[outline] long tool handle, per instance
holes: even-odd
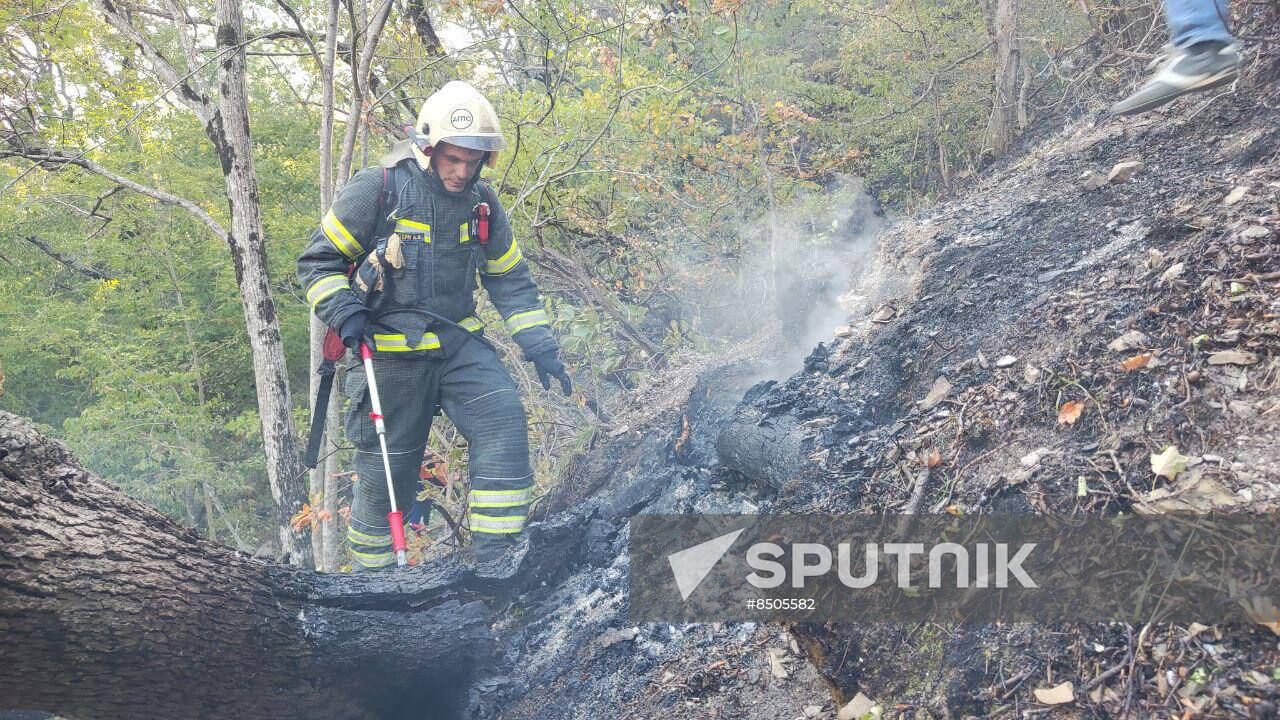
[[[373,352],[367,343],[361,342],[360,353],[366,375],[371,405],[370,417],[373,421],[379,439],[390,505],[388,519],[394,553],[398,567],[407,565],[407,545],[403,524],[403,514],[398,510],[386,441],[386,429],[372,363]]]

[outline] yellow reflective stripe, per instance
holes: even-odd
[[[441,347],[438,336],[434,333],[424,333],[421,341],[417,346],[409,347],[405,335],[401,334],[374,334],[375,350],[382,352],[404,352],[437,349]]]
[[[412,234],[425,234],[424,241],[430,242],[430,224],[404,219],[398,219],[395,228],[395,232],[402,232]]]
[[[390,545],[392,541],[390,534],[376,536],[367,534],[348,526],[347,533],[347,539],[351,542],[356,544],[373,546],[382,545]]]
[[[469,523],[469,529],[473,532],[498,533],[516,533],[521,531],[525,520],[525,516],[488,516],[471,513]]]
[[[470,507],[511,507],[528,504],[532,499],[534,488],[530,487],[511,490],[499,490],[495,491],[471,490],[468,502]]]
[[[506,273],[515,267],[522,260],[522,251],[513,237],[510,248],[497,260],[489,260],[486,264],[486,274],[493,275],[498,275]]]
[[[354,259],[360,255],[362,251],[360,245],[352,236],[331,209],[325,215],[322,220],[322,227],[327,237],[341,253],[350,259]]]
[[[513,334],[525,329],[536,326],[549,326],[550,323],[545,311],[542,309],[535,309],[514,314],[505,320],[505,325],[508,331]]]
[[[353,550],[351,554],[361,565],[367,568],[382,567],[392,564],[394,561],[394,556],[392,552],[373,554],[360,553]]]
[[[469,316],[460,321],[459,324],[465,329],[469,331],[477,331],[483,329],[483,323],[478,318]]]
[[[471,239],[469,233],[469,223],[464,223],[460,225],[459,232],[459,243],[461,244],[470,242]]]
[[[313,282],[306,292],[307,299],[312,309],[316,307],[318,303],[341,289],[350,287],[347,277],[342,274],[324,276]]]

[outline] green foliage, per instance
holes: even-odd
[[[394,14],[378,47],[376,96],[362,114],[370,129],[357,148],[355,168],[376,160],[430,92],[455,76],[474,79],[500,112],[509,144],[489,176],[497,181],[518,237],[535,264],[568,359],[601,387],[627,387],[658,366],[639,336],[661,352],[707,343],[690,289],[731,286],[742,262],[772,241],[759,218],[802,197],[814,198],[845,176],[861,176],[887,200],[912,204],[939,192],[986,162],[982,136],[991,105],[992,63],[982,6],[971,2],[764,0],[703,3],[453,0],[430,6],[434,28],[447,30],[448,55],[429,58],[411,20]],[[0,270],[0,349],[7,381],[0,405],[57,428],[94,470],[178,518],[218,532],[225,526],[262,531],[268,511],[252,370],[235,276],[225,244],[190,216],[72,167],[50,174],[13,159],[0,160],[0,223],[9,238]],[[0,78],[25,111],[5,120],[28,141],[78,152],[121,175],[186,198],[226,224],[223,172],[197,120],[152,77],[142,53],[106,26],[91,2],[7,5],[0,13],[8,35],[32,61],[29,74],[0,68]],[[270,265],[295,399],[301,414],[307,386],[307,310],[293,276],[294,261],[318,222],[320,76],[303,42],[279,38],[252,41],[249,66],[252,128]],[[1028,113],[1051,112],[1068,80],[1063,59],[1086,39],[1086,20],[1066,3],[1027,0],[1021,16]],[[175,23],[139,15],[152,41],[181,68],[211,79],[215,64],[188,68]],[[273,2],[254,0],[245,9],[251,35],[294,26]],[[47,256],[25,239],[31,235],[113,279],[92,278]],[[326,3],[295,2],[304,24],[322,38]],[[350,71],[339,62],[337,108],[348,107]],[[205,517],[206,489],[223,501],[216,521]],[[809,228],[804,243],[829,243],[825,228]],[[532,410],[536,419],[564,412],[549,405]],[[536,428],[537,439],[554,444],[553,431]],[[570,433],[564,448],[586,441],[584,433]],[[340,34],[346,43],[351,23],[344,9]],[[198,27],[203,49],[211,44],[209,27]],[[490,307],[484,311],[488,327],[501,326]]]

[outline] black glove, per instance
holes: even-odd
[[[346,318],[338,332],[339,336],[345,346],[353,350],[357,351],[367,332],[369,320],[369,312],[361,310]]]
[[[550,378],[554,376],[559,379],[562,390],[565,396],[572,395],[572,383],[563,363],[559,360],[557,350],[553,349],[533,356],[530,359],[534,364],[544,390],[550,391]]]

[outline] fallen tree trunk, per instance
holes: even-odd
[[[41,435],[28,420],[0,411],[0,668],[0,708],[47,710],[69,718],[281,718],[305,714],[310,718],[434,717],[459,715],[469,677],[492,653],[489,601],[555,575],[573,556],[586,523],[580,516],[530,529],[528,550],[503,570],[509,581],[480,578],[454,560],[395,573],[324,575],[266,563],[208,541],[134,501],[85,470],[62,444]]]

